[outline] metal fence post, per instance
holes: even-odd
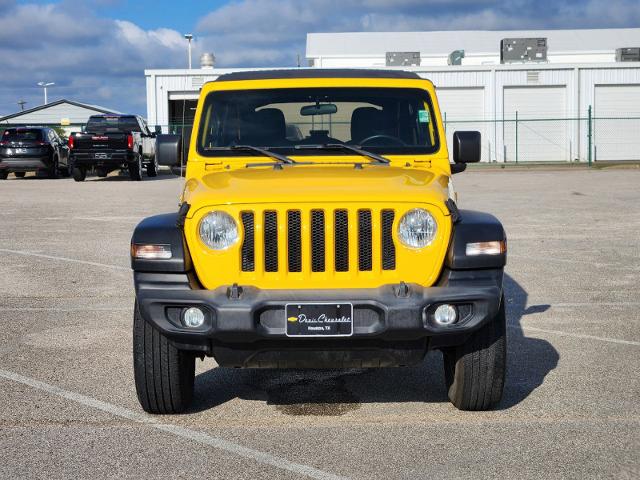
[[[445,110],[444,115],[444,130],[446,134],[447,128],[447,113]]]
[[[519,159],[518,138],[518,111],[516,111],[515,114],[515,161],[517,164]]]
[[[588,110],[588,164],[590,168],[592,164],[592,107],[593,106],[589,105]]]

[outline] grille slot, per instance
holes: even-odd
[[[366,272],[397,270],[397,257],[393,234],[393,227],[396,211],[390,208],[379,210],[375,208],[348,209],[344,208],[325,210],[317,208],[310,210],[290,210],[279,213],[275,210],[241,211],[239,215],[244,231],[243,241],[240,247],[240,270],[244,272],[273,273],[281,270],[285,273],[347,272],[352,270]]]
[[[302,261],[301,244],[301,215],[299,211],[288,211],[288,231],[287,235],[288,253],[288,268],[289,272],[301,272]]]
[[[313,210],[311,213],[311,242],[312,272],[325,272],[325,218],[324,211],[320,210]]]
[[[372,222],[371,211],[367,210],[358,210],[358,238],[359,246],[358,250],[359,258],[359,271],[372,271]]]
[[[348,223],[348,214],[347,210],[336,210],[334,217],[335,239],[334,243],[335,253],[335,270],[338,272],[346,272],[349,268],[349,246]]]
[[[396,255],[395,246],[392,235],[392,230],[395,214],[393,210],[384,209],[381,213],[382,235],[382,266],[383,270],[395,270],[396,266]]]
[[[242,212],[241,215],[244,231],[244,238],[241,250],[241,265],[242,271],[251,272],[255,270],[255,247],[254,216],[253,212]]]
[[[278,236],[277,215],[277,211],[264,211],[264,263],[266,272],[278,272]]]

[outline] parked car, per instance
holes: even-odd
[[[62,139],[55,130],[45,127],[17,127],[6,129],[0,138],[0,179],[6,179],[11,172],[20,179],[25,176],[27,172],[43,172],[50,178],[57,178],[60,174],[69,175],[69,151],[66,140]]]
[[[202,87],[186,167],[186,182],[178,212],[148,217],[135,228],[130,246],[136,298],[133,323],[133,353],[136,390],[143,410],[155,413],[174,413],[186,409],[193,395],[195,358],[213,356],[219,366],[233,368],[356,368],[401,367],[419,364],[430,350],[442,350],[446,386],[451,403],[463,410],[484,410],[493,407],[503,396],[507,345],[503,275],[506,258],[506,234],[499,220],[487,213],[457,209],[451,177],[482,157],[480,132],[455,131],[450,155],[433,83],[411,72],[313,69],[230,73]],[[180,136],[159,135],[158,158],[161,165],[182,165]],[[303,139],[288,135],[286,124],[297,124]]]
[[[144,168],[148,176],[155,177],[158,171],[158,166],[155,155],[155,139],[156,133],[150,131],[144,119],[136,115],[106,114],[90,116],[84,131],[80,133],[72,133],[69,139],[69,144],[73,178],[77,181],[84,181],[88,171],[94,169],[98,176],[105,177],[113,170],[122,169],[127,170],[132,180],[142,180]]]

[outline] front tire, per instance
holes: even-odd
[[[154,154],[154,156],[150,161],[146,168],[147,176],[150,177],[156,177],[158,174],[158,164],[156,156]]]
[[[463,345],[448,348],[443,350],[445,378],[449,398],[453,405],[462,410],[489,410],[501,400],[503,391],[506,369],[506,319],[504,301],[503,296],[500,308],[495,318],[472,334]]]
[[[6,171],[0,171],[0,180],[6,180],[8,177],[8,172]]]
[[[133,334],[133,353],[135,382],[138,399],[143,409],[148,413],[161,414],[173,414],[183,412],[190,404],[193,396],[195,369],[195,358],[194,354],[177,349],[167,338],[151,325],[146,322],[141,316],[136,302],[134,311]]]
[[[130,163],[128,167],[131,180],[137,181],[141,181],[143,175],[142,158],[140,154],[137,154],[134,162]]]
[[[59,164],[58,157],[54,157],[53,160],[52,164],[49,168],[47,172],[47,176],[51,179],[55,179],[59,178]]]

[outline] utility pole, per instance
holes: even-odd
[[[47,91],[47,87],[55,85],[55,83],[53,82],[47,82],[49,83],[43,82],[38,82],[38,84],[37,85],[43,88],[44,92],[44,103],[45,105],[48,104]]]
[[[184,34],[184,38],[188,40],[188,69],[191,70],[192,68],[192,62],[191,43],[193,38],[193,34],[187,33],[189,34]]]
[[[24,106],[27,102],[23,100],[21,100],[16,103],[21,107],[21,111],[24,111]]]

